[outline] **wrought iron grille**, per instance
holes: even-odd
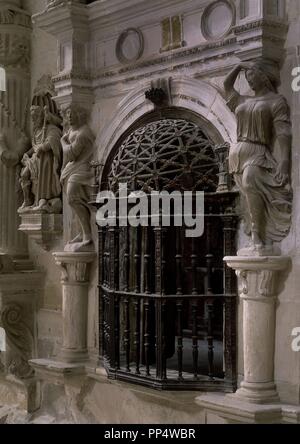
[[[218,166],[209,140],[195,124],[181,120],[166,119],[160,122],[155,122],[137,130],[123,143],[111,165],[104,183],[108,183],[111,190],[116,190],[118,183],[123,181],[131,184],[131,189],[156,190],[205,190],[205,229],[203,237],[190,239],[185,236],[186,227],[125,227],[120,226],[99,228],[99,253],[100,323],[101,353],[109,378],[131,382],[159,389],[233,391],[236,387],[236,282],[234,272],[223,263],[223,256],[235,254],[235,244],[237,217],[234,208],[236,192],[217,193],[218,177]]]

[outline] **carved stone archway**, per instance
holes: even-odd
[[[122,224],[107,228],[99,227],[99,258],[101,321],[101,354],[106,369],[110,377],[160,389],[187,390],[218,390],[233,391],[236,386],[236,347],[235,343],[236,313],[235,281],[234,273],[224,267],[223,258],[227,251],[235,252],[235,232],[237,217],[233,209],[236,193],[227,188],[222,194],[218,192],[219,163],[215,145],[224,143],[224,136],[202,115],[182,107],[169,106],[145,113],[121,135],[107,157],[100,188],[117,193],[119,184],[126,183],[129,191],[142,190],[146,193],[165,191],[205,191],[205,235],[191,241],[184,236],[185,227],[151,227],[126,227]],[[207,368],[197,364],[200,340],[206,346]],[[184,361],[182,352],[183,348],[193,354],[190,362]],[[214,339],[220,346],[217,357],[214,361]],[[178,361],[170,365],[170,360],[176,360],[176,346],[178,350]],[[137,369],[134,375],[133,366]]]
[[[236,135],[236,119],[226,105],[226,101],[215,87],[202,80],[186,78],[171,79],[171,94],[172,116],[175,109],[178,117],[187,117],[201,125],[216,144],[226,142],[231,143],[235,141]],[[145,101],[145,95],[151,86],[149,82],[144,84],[137,91],[131,92],[120,102],[117,112],[111,117],[107,125],[99,135],[97,142],[99,149],[99,159],[103,165],[105,164],[114,146],[129,133],[129,131],[138,126],[143,120],[150,121],[154,119],[155,106],[149,101]]]

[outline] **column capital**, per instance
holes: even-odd
[[[58,252],[53,254],[57,266],[59,266],[62,272],[62,283],[65,285],[80,285],[89,283],[89,265],[94,261],[96,257],[96,253],[92,252],[81,253],[65,252]]]
[[[236,256],[234,257],[225,257],[224,260],[230,268],[234,269],[239,279],[239,293],[241,298],[244,299],[260,301],[269,301],[271,302],[276,295],[275,286],[277,273],[286,270],[290,262],[290,258],[285,256],[252,257],[242,257]]]

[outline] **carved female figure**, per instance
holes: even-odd
[[[64,160],[61,181],[65,190],[69,205],[78,219],[80,224],[80,232],[78,236],[70,242],[66,249],[72,251],[88,251],[93,248],[93,244],[90,217],[90,210],[88,204],[90,197],[91,186],[94,175],[90,163],[92,161],[93,155],[95,137],[87,123],[88,121],[88,114],[86,110],[77,105],[73,105],[65,111],[65,124],[70,128],[61,140],[63,148]]]
[[[226,78],[224,84],[228,99],[228,106],[236,113],[238,128],[237,143],[231,146],[229,157],[229,167],[243,198],[245,223],[247,234],[251,235],[252,242],[250,248],[246,251],[250,254],[274,254],[273,243],[281,241],[289,232],[291,221],[292,195],[290,179],[291,127],[289,107],[284,97],[278,93],[277,89],[280,84],[279,68],[273,62],[261,60],[254,64],[244,63],[237,66]],[[254,96],[244,96],[239,94],[234,87],[235,82],[241,70],[245,71],[247,81],[254,92]],[[277,157],[275,157],[274,150],[275,141],[279,148]]]

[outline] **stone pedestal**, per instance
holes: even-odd
[[[79,253],[72,253],[65,252],[61,253],[54,253],[56,263],[62,270],[63,300],[63,344],[60,358],[63,362],[70,363],[74,363],[83,362],[88,360],[87,332],[88,308],[88,299],[89,271],[90,265],[94,260],[96,256],[95,252]]]
[[[29,212],[25,214],[21,214],[21,224],[19,230],[27,235],[31,239],[39,245],[45,250],[50,250],[52,243],[59,239],[62,235],[63,231],[63,214],[50,214]]]
[[[228,257],[224,259],[228,266],[236,271],[239,281],[239,290],[240,296],[243,301],[243,331],[244,379],[239,390],[232,396],[240,398],[251,403],[264,404],[279,401],[274,381],[275,324],[276,318],[276,298],[279,284],[278,275],[287,268],[289,261],[288,257],[273,256],[275,257]]]

